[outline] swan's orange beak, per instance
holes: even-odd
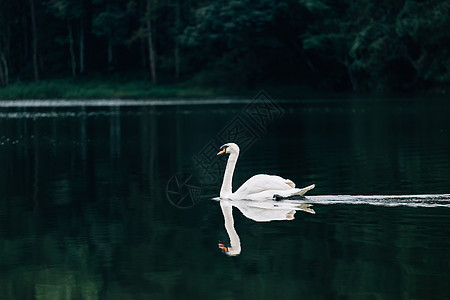
[[[228,252],[228,249],[224,244],[220,243],[219,242],[218,246],[222,251],[227,252]]]
[[[221,155],[225,153],[226,152],[226,148],[225,147],[221,149],[217,154],[217,155]]]

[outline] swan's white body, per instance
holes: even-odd
[[[314,184],[301,189],[295,187],[295,183],[288,179],[285,179],[279,176],[263,174],[255,175],[249,179],[237,190],[233,194],[232,189],[232,178],[239,154],[239,147],[233,143],[229,143],[222,146],[218,155],[226,153],[230,154],[228,159],[220,192],[220,198],[225,199],[269,200],[273,200],[275,195],[281,196],[283,198],[297,195],[302,196],[308,191],[314,188]]]

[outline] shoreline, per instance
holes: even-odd
[[[335,98],[390,98],[445,97],[445,92],[428,91],[411,93],[369,93],[345,91],[321,91],[301,85],[268,83],[248,88],[233,88],[222,86],[207,87],[187,81],[178,83],[155,85],[145,79],[123,79],[116,77],[87,77],[71,78],[49,79],[36,82],[16,82],[0,88],[0,102],[20,100],[24,101],[35,100],[74,100],[87,101],[110,100],[134,100],[138,101],[153,100],[167,101],[179,99],[200,99],[226,99],[238,102],[247,99],[252,99],[261,91],[265,91],[267,95],[274,99],[312,99]]]

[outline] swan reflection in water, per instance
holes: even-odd
[[[220,205],[224,218],[224,225],[230,240],[230,247],[222,243],[219,243],[219,248],[226,254],[230,256],[238,256],[241,252],[241,244],[239,236],[234,226],[234,221],[232,213],[233,207],[235,207],[247,218],[257,222],[268,222],[278,220],[293,220],[295,213],[299,210],[313,214],[316,212],[311,208],[312,204],[303,203],[298,201],[290,200],[285,200],[277,202],[273,201],[266,201],[236,200],[231,200],[216,198],[215,199],[220,201]]]

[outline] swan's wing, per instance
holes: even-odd
[[[263,174],[255,175],[246,181],[234,194],[238,195],[243,198],[248,195],[252,195],[260,193],[268,190],[275,191],[280,191],[287,190],[295,188],[295,184],[289,179],[285,179],[279,176]]]

